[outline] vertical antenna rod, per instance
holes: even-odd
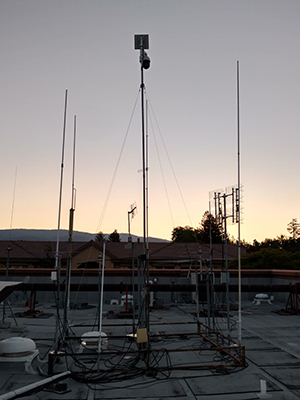
[[[149,174],[149,163],[148,136],[148,102],[146,99],[146,190],[145,188],[146,194],[146,250],[148,254],[149,248]]]
[[[146,212],[146,171],[145,148],[145,125],[144,102],[144,90],[145,88],[144,81],[143,66],[141,62],[141,82],[140,86],[141,90],[141,108],[142,130],[142,160],[143,182],[143,243],[144,253],[146,256],[146,249],[147,251],[146,242],[147,222],[146,217],[147,213]],[[143,47],[142,36],[141,38],[141,58],[143,57],[144,51]]]
[[[74,128],[73,151],[73,158],[72,181],[71,205],[69,212],[69,222],[68,257],[67,261],[66,280],[65,291],[64,314],[64,326],[65,334],[67,334],[68,316],[68,310],[70,310],[70,291],[71,271],[72,249],[72,240],[74,220],[75,205],[76,191],[74,183],[75,179],[75,159],[76,137],[76,114],[74,117]]]
[[[63,126],[63,136],[62,147],[61,168],[60,184],[59,199],[58,222],[57,238],[56,249],[55,267],[59,272],[59,241],[60,225],[61,213],[62,193],[63,178],[64,166],[64,152],[65,142],[66,122],[67,102],[68,90],[66,90],[65,95],[64,119]]]
[[[64,167],[64,154],[65,140],[66,124],[67,102],[68,91],[66,89],[65,96],[64,116],[63,129],[62,154],[61,163],[60,189],[59,194],[59,202],[58,221],[57,238],[55,258],[55,266],[57,277],[56,275],[57,285],[57,316],[56,320],[55,341],[55,351],[58,352],[58,332],[59,320],[60,286],[60,271],[59,246],[59,242],[60,224],[61,214],[62,192],[63,177]]]
[[[240,212],[241,185],[240,178],[240,124],[239,89],[239,61],[237,61],[237,147],[238,169],[238,194],[239,198],[237,214],[238,222],[238,288],[239,292],[238,300],[239,304],[238,315],[238,343],[241,347],[241,328],[242,324],[241,317],[241,236],[240,227],[241,223]]]

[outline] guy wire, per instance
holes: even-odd
[[[183,204],[189,221],[192,227],[193,225],[187,207],[176,175],[175,171],[168,152],[167,148],[160,129],[157,119],[152,106],[151,102],[149,98],[148,93],[146,93],[147,97],[147,99],[149,102],[151,110],[153,114],[156,125],[166,154],[170,167],[172,171],[173,175],[175,181]]]
[[[104,217],[108,204],[113,187],[114,183],[117,173],[121,159],[125,145],[129,132],[136,107],[137,103],[139,97],[140,89],[139,89],[134,105],[129,122],[125,135],[121,148],[117,162],[116,166],[114,170],[110,185],[107,193],[102,211],[98,223],[96,232],[98,232],[102,224]]]

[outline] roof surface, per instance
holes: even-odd
[[[242,344],[246,347],[246,368],[200,368],[209,364],[228,363],[228,357],[211,350],[207,343],[197,336],[188,335],[195,330],[195,305],[181,304],[171,304],[166,308],[154,310],[150,313],[151,332],[158,335],[152,342],[153,349],[167,349],[175,348],[180,351],[176,353],[169,352],[168,368],[164,374],[129,373],[119,379],[116,373],[89,375],[100,379],[97,383],[86,384],[70,378],[63,379],[59,382],[67,384],[62,393],[50,387],[35,394],[24,395],[23,399],[64,399],[68,400],[79,399],[93,400],[108,399],[132,399],[170,400],[176,398],[183,400],[248,400],[258,398],[261,394],[261,381],[265,381],[267,391],[262,398],[269,396],[275,400],[284,399],[291,400],[300,398],[300,386],[299,382],[300,364],[299,332],[300,326],[300,316],[281,313],[282,304],[276,303],[272,305],[266,303],[256,306],[251,303],[243,303],[242,332]],[[17,336],[30,338],[35,341],[40,356],[32,362],[32,373],[26,372],[24,363],[4,359],[0,356],[0,395],[9,394],[30,384],[39,384],[47,378],[47,355],[54,340],[56,325],[55,310],[52,304],[43,304],[38,308],[44,312],[44,316],[33,318],[25,317],[17,319],[18,324],[26,327],[25,331],[13,332],[9,329],[0,329],[0,340]],[[130,344],[124,337],[131,329],[132,319],[112,319],[108,316],[121,310],[121,306],[105,305],[103,311],[108,312],[103,320],[102,331],[108,335],[108,349],[120,351],[128,347],[128,353],[126,357],[111,356],[106,362],[106,366],[121,366],[125,361],[129,367],[133,356],[130,352],[136,349],[135,343]],[[95,321],[96,307],[72,311],[70,315],[71,329],[79,336],[90,330]],[[73,361],[66,364],[63,360],[55,366],[55,372],[60,373],[77,368]],[[236,325],[237,313],[231,310],[232,336],[234,340],[237,335]],[[86,356],[85,361],[81,357],[80,362],[86,362],[86,368],[97,368]],[[165,358],[156,356],[157,365],[165,365]],[[12,309],[15,314],[25,309],[15,304]],[[221,317],[218,321],[219,328],[226,331]],[[5,320],[15,326],[14,322],[10,315]],[[124,335],[120,342],[112,337]],[[78,352],[78,345],[73,344],[73,350]],[[207,320],[201,316],[200,321],[207,324]],[[175,369],[181,365],[187,368],[181,370]],[[196,370],[189,369],[196,365],[200,367]],[[168,332],[171,336],[164,336]]]

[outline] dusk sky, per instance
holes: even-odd
[[[288,234],[287,225],[293,217],[299,220],[300,76],[300,4],[298,0],[27,0],[1,0],[0,5],[0,53],[1,209],[0,229],[57,229],[64,104],[65,91],[68,90],[68,100],[61,227],[68,230],[68,215],[71,202],[73,135],[73,117],[77,117],[76,161],[75,175],[76,199],[74,230],[94,233],[100,231],[126,233],[128,229],[127,217],[132,203],[137,205],[138,213],[131,223],[131,233],[142,236],[142,188],[141,117],[139,92],[140,80],[139,51],[134,50],[134,34],[149,33],[151,66],[145,73],[146,95],[149,107],[149,236],[170,239],[174,227],[187,225],[198,227],[203,214],[209,207],[209,192],[237,184],[237,60],[240,67],[240,105],[241,181],[243,188],[241,239],[251,242]],[[229,233],[237,237],[237,226],[229,225]]]

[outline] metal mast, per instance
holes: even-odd
[[[57,289],[57,316],[56,320],[55,341],[55,350],[57,353],[58,349],[59,315],[60,297],[60,277],[61,269],[59,251],[59,243],[60,225],[61,215],[62,193],[63,184],[64,162],[65,141],[66,127],[67,103],[68,94],[68,90],[66,90],[65,93],[64,114],[63,125],[62,153],[61,160],[61,172],[60,179],[59,202],[58,218],[57,239],[56,245],[55,262],[56,277]]]
[[[74,222],[74,217],[76,197],[76,191],[74,181],[75,183],[75,159],[76,137],[76,114],[74,117],[74,128],[73,151],[73,158],[72,181],[71,205],[69,212],[69,238],[68,240],[69,244],[68,249],[68,254],[66,274],[65,296],[64,309],[64,333],[67,334],[68,318],[68,310],[70,310],[70,292],[71,270],[72,248],[72,242]]]
[[[141,254],[141,265],[144,287],[144,300],[143,315],[141,315],[141,320],[139,325],[147,328],[147,333],[149,333],[149,299],[147,293],[147,287],[149,283],[148,251],[148,208],[147,193],[146,154],[145,122],[144,97],[145,86],[144,83],[144,69],[147,70],[150,66],[150,59],[144,49],[149,49],[149,36],[145,34],[138,34],[134,36],[134,45],[135,49],[140,51],[140,55],[139,59],[141,70],[141,81],[140,85],[141,93],[141,115],[142,147],[142,161],[143,183],[143,254]]]
[[[240,125],[239,94],[239,61],[237,61],[237,146],[238,168],[238,195],[239,197],[237,213],[238,221],[238,282],[239,288],[238,323],[238,343],[241,347],[241,327],[242,323],[241,318],[241,241],[240,224],[241,226],[240,209],[241,205],[240,204],[241,191],[240,172]]]

